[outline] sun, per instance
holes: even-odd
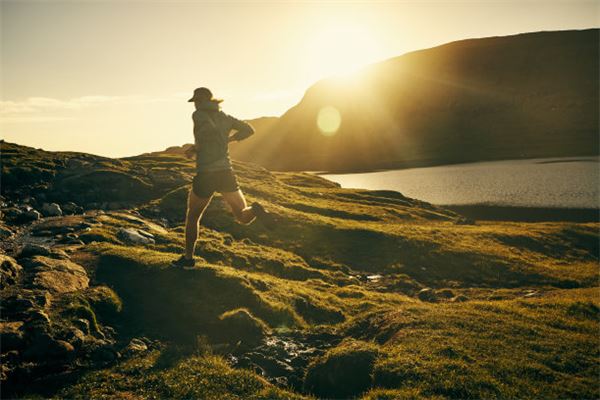
[[[348,77],[367,64],[374,62],[379,59],[381,49],[372,29],[365,25],[347,22],[343,23],[339,22],[330,24],[313,32],[308,56],[312,67],[321,78],[330,76],[343,77]]]

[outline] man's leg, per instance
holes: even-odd
[[[186,219],[185,236],[185,258],[192,259],[195,251],[195,247],[198,235],[198,228],[199,222],[204,211],[212,199],[212,195],[207,198],[199,198],[190,188],[188,199],[188,203]]]
[[[241,190],[238,190],[234,192],[223,192],[222,195],[224,199],[229,205],[232,211],[238,222],[245,225],[251,223],[256,217],[252,207],[248,207],[244,196]]]

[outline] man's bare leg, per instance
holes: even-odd
[[[192,259],[195,251],[195,247],[198,236],[198,225],[204,211],[212,199],[212,196],[207,198],[199,198],[190,188],[188,199],[188,203],[186,219],[185,236],[185,258]]]
[[[222,193],[223,198],[229,205],[234,215],[239,223],[246,225],[252,222],[256,217],[256,216],[252,208],[247,205],[245,198],[241,190],[238,190],[234,192],[226,192]]]

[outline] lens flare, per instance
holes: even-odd
[[[332,136],[336,134],[341,124],[341,116],[338,110],[334,107],[330,106],[327,106],[320,109],[317,118],[317,125],[322,134],[326,136]]]

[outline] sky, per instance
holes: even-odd
[[[299,102],[306,90],[317,81],[328,76],[348,75],[366,65],[401,55],[407,52],[462,39],[505,35],[544,30],[586,29],[600,26],[600,2],[571,0],[501,1],[202,1],[99,0],[55,1],[0,0],[0,137],[8,141],[49,150],[79,151],[114,157],[135,155],[193,141],[191,115],[194,105],[186,102],[196,87],[207,86],[222,100],[223,111],[242,119],[280,115]]]

